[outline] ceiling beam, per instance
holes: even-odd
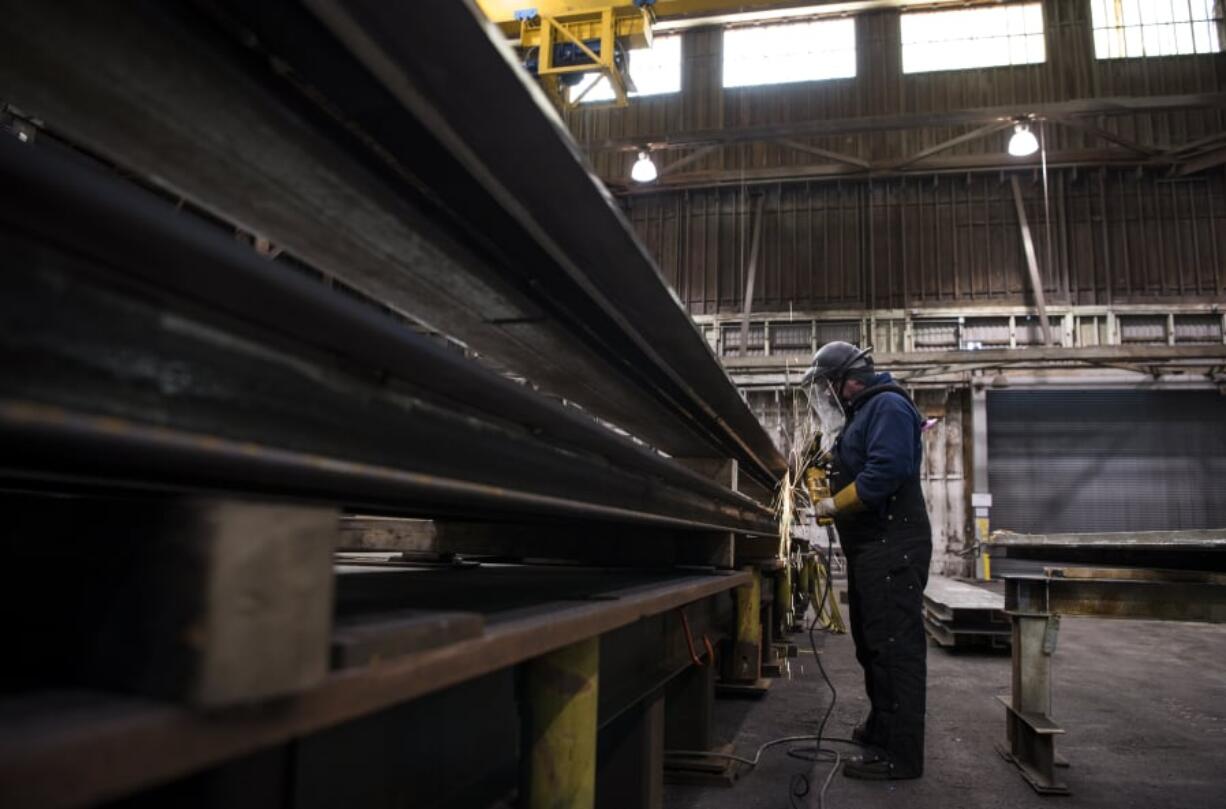
[[[860,158],[821,148],[790,139],[778,139],[775,143],[786,148],[804,153],[826,158],[835,162],[867,170],[871,167],[869,162]]]
[[[587,144],[588,152],[620,151],[637,151],[647,146],[654,150],[689,149],[712,144],[733,144],[796,138],[958,126],[974,126],[1015,119],[1020,116],[1067,119],[1094,116],[1105,116],[1188,109],[1226,108],[1226,93],[1204,93],[1199,94],[1083,99],[1052,103],[1022,102],[1007,106],[988,107],[929,113],[919,113],[810,120],[792,123],[730,129],[708,129],[679,134],[663,132],[617,137]]]
[[[1071,118],[1057,116],[1047,118],[1054,123],[1078,130],[1115,144],[1122,146],[1136,153],[1148,156],[1155,156],[1162,153],[1161,149],[1139,143],[1135,141],[1104,129],[1092,123]]]
[[[915,175],[977,173],[1040,168],[1039,154],[1028,157],[1016,157],[1003,153],[987,153],[928,157],[909,164],[902,168],[889,164],[871,165],[866,169],[839,163],[821,163],[748,169],[703,170],[670,175],[650,184],[629,184],[627,177],[602,177],[605,185],[618,194],[647,194],[683,189],[845,179],[886,179]],[[1047,162],[1048,168],[1158,165],[1154,160],[1123,149],[1107,149],[1103,148],[1049,152]],[[1169,161],[1162,160],[1160,165],[1169,165]]]
[[[696,150],[690,154],[673,161],[661,167],[659,174],[661,176],[671,174],[684,167],[694,163],[721,148],[717,145],[711,145]]]
[[[972,131],[926,148],[888,167],[896,170],[901,169],[919,162],[927,158],[969,142],[981,139],[1013,126],[1015,121],[1011,119],[1003,121],[997,121],[987,124]]]
[[[1185,176],[1226,164],[1226,147],[1206,153],[1183,163],[1176,172],[1178,176]]]
[[[1044,282],[1038,264],[1034,244],[1025,209],[1024,200],[1018,175],[1014,174],[1011,178],[1011,186],[1028,268],[1028,272],[1046,346],[1052,346],[1052,332],[1047,312],[1044,290]]]
[[[1080,362],[1094,365],[1106,363],[1202,362],[1217,363],[1226,362],[1226,345],[1207,344],[1203,345],[1130,345],[1079,347],[1032,347],[1011,349],[959,350],[873,353],[876,366],[894,369],[946,366],[974,365],[992,367],[1015,364]],[[754,356],[750,357],[723,357],[722,362],[730,372],[743,373],[756,370],[804,369],[806,362],[803,358],[780,356]]]

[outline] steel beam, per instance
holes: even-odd
[[[566,408],[430,342],[371,306],[338,294],[291,267],[259,258],[228,235],[157,198],[43,149],[0,139],[0,170],[15,195],[0,203],[1,238],[16,266],[2,277],[0,349],[11,372],[0,378],[0,427],[9,441],[3,472],[6,477],[85,479],[123,485],[257,491],[356,506],[401,510],[477,508],[564,513],[682,525],[697,516],[710,527],[769,529],[769,510],[600,426],[573,408]],[[62,234],[57,225],[66,214],[82,224],[71,234]],[[585,475],[591,475],[589,494],[579,494]]]
[[[1035,790],[1041,794],[1068,794],[1068,787],[1056,777],[1055,737],[1065,731],[1050,719],[1052,683],[1051,658],[1054,653],[1060,618],[1049,614],[1013,614],[1012,619],[1012,695],[1010,701],[997,697],[1006,706],[1006,744],[997,748],[1002,756],[1013,763]]]
[[[681,134],[663,132],[608,139],[587,146],[592,151],[633,151],[648,143],[653,149],[691,148],[712,143],[730,144],[777,140],[781,138],[826,136],[928,128],[943,128],[967,125],[980,125],[1014,119],[1023,114],[1044,118],[1073,118],[1122,115],[1161,111],[1226,107],[1226,92],[1197,94],[1078,99],[1060,102],[1021,102],[1014,105],[965,109],[940,112],[830,118],[782,124],[698,131]]]
[[[1190,529],[1189,530],[1052,534],[1021,534],[1005,531],[997,532],[993,537],[993,542],[999,546],[1008,547],[1047,549],[1072,548],[1091,548],[1105,551],[1114,550],[1214,550],[1226,552],[1226,529]]]
[[[589,600],[549,601],[547,596],[527,597],[517,610],[502,609],[499,621],[489,623],[483,636],[336,673],[290,702],[259,709],[204,714],[164,703],[106,694],[55,691],[23,694],[0,700],[0,794],[11,809],[70,807],[93,805],[351,720],[540,656],[731,589],[748,581],[746,573],[723,576],[663,576],[652,582],[639,578],[630,583],[607,571],[582,586]]]
[[[814,181],[874,178],[886,179],[906,176],[995,172],[1040,168],[1041,156],[1017,157],[1002,153],[931,156],[908,162],[899,169],[897,160],[861,166],[836,158],[835,162],[778,166],[757,169],[705,170],[672,174],[651,184],[627,184],[625,177],[605,177],[603,182],[620,195],[660,193],[672,190],[732,185],[739,186]],[[1167,156],[1143,157],[1127,149],[1066,149],[1047,153],[1047,168],[1096,167],[1105,165],[1169,167],[1174,161]]]
[[[1055,565],[1061,564],[1133,566],[1182,571],[1226,571],[1226,531],[1219,529],[1201,530],[1082,534],[1025,535],[1008,532],[995,532],[987,548],[993,555],[1011,558],[1040,560]]]
[[[1189,159],[1180,165],[1176,173],[1180,176],[1188,176],[1212,168],[1226,164],[1226,149],[1219,149]]]
[[[468,4],[363,8],[363,23],[344,24],[348,12],[332,6],[337,31],[362,52],[359,60],[297,3],[218,3],[187,7],[143,2],[105,11],[84,2],[16,7],[0,24],[16,46],[0,54],[0,78],[7,100],[64,137],[279,247],[292,257],[450,336],[677,457],[737,457],[745,471],[771,486],[786,465],[676,303],[623,217],[585,168],[555,115]],[[517,134],[487,125],[491,113],[523,130]],[[361,46],[363,24],[378,32],[379,46]],[[467,70],[471,92],[456,95],[453,84]]]
[[[1036,253],[1027,217],[1022,193],[1018,177],[1015,173],[1011,178],[1012,191],[1026,259],[1029,276],[1044,339],[1044,344],[1050,348],[1053,344],[1051,327],[1047,312],[1044,282],[1037,262]]]
[[[983,366],[1032,365],[1073,362],[1094,365],[1108,365],[1118,363],[1188,362],[1203,361],[1218,363],[1226,359],[1226,345],[1205,344],[1201,345],[1141,345],[1062,347],[1058,346],[1009,349],[959,350],[912,352],[885,352],[875,355],[875,364],[892,369],[905,369],[938,366]],[[731,372],[745,372],[756,369],[773,370],[798,367],[803,363],[794,356],[749,357],[726,357],[723,362]]]
[[[1040,612],[1067,615],[1153,620],[1170,620],[1218,623],[1226,622],[1226,586],[1216,583],[1133,579],[1108,579],[1007,576],[1006,581],[1006,610],[1012,612]]]
[[[761,243],[761,237],[765,204],[765,195],[760,195],[754,208],[751,243],[750,252],[746,269],[746,279],[742,304],[739,352],[741,356],[749,356],[748,347],[748,339],[749,326],[753,303],[756,275]]]
[[[779,145],[789,149],[826,158],[835,162],[861,169],[867,170],[871,168],[871,164],[867,161],[857,157],[821,148],[792,139],[785,138],[774,141]]]
[[[1005,576],[1005,609],[1012,621],[1012,699],[1001,699],[1006,708],[1006,744],[998,748],[1002,756],[1016,765],[1025,779],[1041,794],[1068,794],[1068,787],[1057,779],[1055,768],[1064,764],[1055,755],[1054,738],[1065,731],[1051,719],[1052,684],[1051,658],[1056,646],[1061,617],[1075,616],[1226,623],[1226,586],[1218,575],[1188,576],[1184,570],[1165,578],[1161,571],[1133,570],[1123,577],[1111,578],[1111,571],[1080,571],[1076,576]]]
[[[392,6],[373,0],[312,0],[308,4],[324,24],[414,117],[451,151],[488,194],[551,261],[544,264],[509,269],[529,276],[520,280],[559,290],[576,289],[565,303],[565,319],[576,333],[594,330],[600,346],[612,351],[618,373],[641,390],[650,391],[673,416],[668,420],[704,437],[708,451],[691,454],[668,448],[666,438],[655,442],[675,457],[718,454],[739,459],[743,471],[772,488],[786,470],[786,462],[675,299],[633,229],[576,151],[573,140],[529,78],[508,61],[503,47],[468,5],[452,4],[441,9],[414,4]],[[476,88],[477,92],[455,93],[456,80]],[[512,130],[489,126],[491,114]],[[450,203],[458,209],[466,198],[454,198]],[[316,54],[301,54],[312,65]],[[445,184],[435,192],[449,196]],[[457,50],[457,42],[472,43]]]
[[[1002,121],[996,121],[986,124],[971,131],[939,143],[919,151],[895,163],[889,165],[893,170],[901,169],[948,150],[960,145],[982,139],[996,133],[1012,127],[1014,123],[1012,119]]]

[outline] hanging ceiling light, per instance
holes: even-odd
[[[651,182],[657,179],[658,173],[657,169],[654,163],[651,159],[647,151],[639,151],[637,160],[632,167],[631,178],[635,181],[641,183],[646,183]]]
[[[1030,131],[1029,124],[1024,122],[1020,122],[1015,125],[1015,130],[1008,143],[1008,151],[1010,155],[1017,157],[1023,157],[1031,155],[1038,151],[1039,144],[1034,134]]]

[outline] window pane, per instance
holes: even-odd
[[[908,73],[1034,63],[1041,63],[1046,59],[1041,3],[1033,2],[989,7],[906,13],[901,15],[903,71]]]
[[[632,49],[628,52],[630,77],[637,89],[629,93],[630,98],[679,92],[681,87],[681,35],[656,36],[651,48]],[[616,97],[607,77],[594,73],[584,75],[579,83],[569,88],[569,99],[573,102],[579,98],[582,103],[611,101]]]
[[[1096,57],[1101,59],[1209,53],[1222,51],[1219,33],[1222,20],[1215,13],[1215,0],[1094,0],[1091,6],[1095,38]]]
[[[856,72],[855,21],[851,17],[729,29],[723,33],[723,87],[730,87],[854,77]]]

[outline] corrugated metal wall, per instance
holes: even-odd
[[[1226,398],[1214,391],[989,391],[987,405],[990,489],[993,497],[992,527],[1026,533],[1170,530],[1226,527]]]
[[[875,181],[802,182],[744,189],[707,189],[625,198],[629,216],[666,277],[693,315],[741,310],[755,194],[766,193],[762,239],[753,310],[778,312],[842,308],[893,308],[970,303],[1028,303],[1031,294],[1009,176],[979,174]],[[1029,171],[1022,187],[1049,302],[1075,304],[1139,303],[1182,300],[1222,300],[1226,274],[1226,173],[1175,181],[1133,170],[1099,169],[1088,171],[1052,170],[1045,203],[1042,185]]]

